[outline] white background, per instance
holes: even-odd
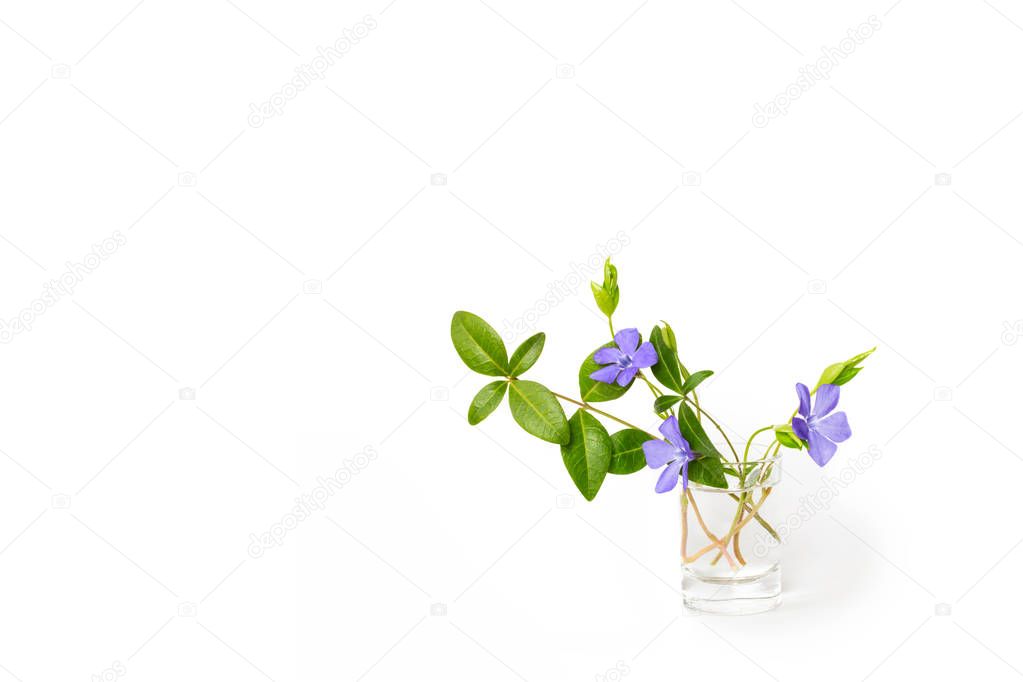
[[[1021,674],[1019,460],[1020,285],[1023,9],[1011,1],[787,2],[417,2],[129,1],[0,3],[0,318],[15,319],[73,264],[118,230],[126,242],[0,347],[0,680],[612,680],[624,668],[627,679],[876,680],[931,676],[1013,679]],[[785,605],[769,615],[735,619],[685,616],[680,609],[677,496],[653,494],[654,471],[608,480],[593,504],[576,494],[556,449],[519,431],[504,408],[474,429],[463,415],[482,378],[468,375],[450,346],[447,327],[454,309],[474,310],[498,326],[525,315],[548,334],[547,349],[529,377],[574,394],[578,364],[606,335],[588,294],[589,264],[621,232],[619,326],[672,322],[690,368],[718,370],[703,392],[705,405],[736,433],[786,418],[795,405],[794,382],[814,382],[823,367],[877,344],[879,349],[841,398],[855,433],[825,471],[791,454],[774,512],[782,517],[872,446],[881,456],[791,536],[784,559]],[[367,14],[376,28],[261,127],[249,126],[250,105],[265,101]],[[754,127],[751,115],[873,14],[881,26],[765,127]],[[255,559],[250,539],[283,523],[298,498],[364,450],[377,455],[326,504]],[[613,407],[629,419],[648,420],[648,398],[635,391]],[[536,307],[552,282],[571,290],[559,305]]]

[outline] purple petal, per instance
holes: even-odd
[[[691,449],[689,443],[681,434],[677,418],[673,414],[661,424],[659,428],[660,433],[673,445],[679,450],[684,453],[690,453]]]
[[[810,414],[810,393],[808,388],[805,384],[797,383],[796,388],[797,394],[799,398],[799,406],[798,413],[805,418],[808,418]]]
[[[684,462],[680,458],[666,466],[658,479],[655,488],[656,493],[662,493],[671,491],[678,484],[680,470]]]
[[[815,463],[822,467],[828,463],[835,453],[837,449],[837,445],[826,438],[815,430],[811,430],[809,436],[809,454]]]
[[[635,353],[639,344],[640,336],[638,329],[634,328],[620,330],[614,337],[614,340],[623,353],[631,356]]]
[[[617,365],[609,365],[595,371],[589,375],[592,380],[610,384],[614,382],[620,370]]]
[[[661,440],[651,440],[643,443],[642,447],[648,467],[655,469],[659,469],[674,460],[679,458],[679,451],[671,444]]]
[[[817,389],[813,415],[817,417],[822,417],[830,413],[834,410],[838,403],[840,390],[838,386],[833,384],[824,384]]]
[[[683,490],[688,490],[688,473],[689,463],[693,460],[689,458],[686,458],[683,463],[681,471],[682,485],[683,483]]]
[[[618,386],[624,387],[628,385],[635,377],[639,370],[636,366],[631,366],[621,371],[617,379]]]
[[[603,348],[596,351],[593,356],[593,360],[598,364],[604,365],[608,364],[617,363],[622,356],[622,353],[617,348],[611,347]]]
[[[802,418],[797,416],[792,419],[792,427],[794,432],[797,437],[804,441],[808,440],[809,436],[809,430],[806,421]]]
[[[658,362],[658,356],[651,342],[644,342],[639,347],[632,359],[633,365],[640,368],[645,368],[650,367]]]
[[[829,440],[838,443],[843,442],[851,437],[851,430],[848,423],[846,413],[842,412],[837,412],[815,422],[814,429]]]

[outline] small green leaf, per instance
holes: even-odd
[[[451,337],[457,353],[469,368],[478,373],[490,376],[508,376],[508,363],[506,348],[498,332],[481,318],[465,311],[459,311],[454,314],[451,324]]]
[[[876,350],[876,347],[873,348],[846,361],[844,369],[834,381],[835,385],[842,385],[846,383],[856,376],[860,372],[862,368],[857,366],[862,362]]]
[[[534,365],[539,357],[543,349],[545,341],[545,334],[540,332],[525,340],[516,350],[513,354],[509,362],[509,372],[511,376],[517,376],[524,372]]]
[[[603,367],[593,360],[594,353],[602,348],[613,347],[614,343],[609,342],[588,355],[582,364],[579,371],[579,378],[580,394],[583,402],[603,402],[617,399],[626,393],[635,381],[631,382],[624,387],[597,381],[590,378],[590,374]]]
[[[674,405],[683,399],[681,396],[669,394],[665,394],[656,398],[654,402],[654,409],[655,413],[659,414],[667,411]]]
[[[481,422],[499,406],[506,392],[508,383],[506,380],[498,380],[484,386],[476,395],[470,405],[468,412],[468,420],[471,425],[475,425]]]
[[[592,500],[597,493],[608,471],[612,455],[612,441],[605,428],[598,420],[583,409],[578,409],[568,422],[570,438],[561,448],[564,463],[574,483],[587,500]]]
[[[851,367],[853,366],[857,366],[874,352],[875,352],[877,347],[875,347],[869,350],[855,356],[847,361],[846,365]]]
[[[777,441],[785,447],[795,449],[802,449],[803,445],[801,440],[795,434],[790,424],[775,426],[774,430]]]
[[[650,340],[653,345],[658,356],[658,362],[651,367],[651,371],[661,384],[677,393],[682,393],[682,382],[680,366],[677,354],[670,346],[664,337],[660,327],[655,326],[650,335]]]
[[[680,430],[683,436],[690,445],[691,449],[701,457],[689,464],[689,480],[708,486],[722,488],[727,487],[727,483],[722,466],[721,455],[707,435],[696,415],[688,405],[683,403],[680,407],[678,418]]]
[[[516,380],[509,382],[509,403],[513,418],[525,431],[545,441],[565,445],[569,439],[569,429],[566,417],[560,403],[550,390],[538,383],[526,380]]]
[[[832,382],[838,385],[842,385],[846,383],[856,376],[862,369],[861,367],[846,367],[838,377]]]
[[[609,317],[613,314],[617,306],[618,300],[617,293],[610,293],[599,285],[591,281],[591,289],[597,306],[603,314]]]
[[[629,428],[611,434],[612,452],[608,473],[619,475],[625,475],[634,473],[644,468],[646,464],[645,455],[642,449],[642,443],[652,440],[656,440],[656,437],[638,429]]]
[[[706,379],[713,375],[713,371],[707,370],[703,370],[692,373],[683,383],[681,392],[684,396],[693,390]]]
[[[619,293],[617,268],[611,264],[611,260],[609,256],[605,262],[603,284],[598,284],[595,282],[591,282],[591,290],[598,308],[610,319],[616,309],[619,302]]]
[[[670,324],[662,320],[663,328],[663,339],[670,349],[677,353],[678,351],[677,340],[674,332]]]
[[[604,275],[603,288],[607,291],[615,295],[616,301],[617,303],[618,279],[618,275],[617,268],[611,263],[611,259],[609,256],[604,263]]]
[[[858,366],[877,349],[876,347],[859,354],[846,361],[833,364],[827,367],[822,374],[817,384],[817,387],[826,384],[842,385],[846,383],[856,376],[862,368]]]
[[[836,364],[829,365],[823,372],[817,384],[817,387],[826,384],[834,383],[835,379],[841,374],[845,367],[845,363],[834,363]]]

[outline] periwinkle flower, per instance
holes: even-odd
[[[595,352],[593,358],[596,363],[605,366],[589,375],[591,379],[609,384],[616,383],[623,388],[632,381],[640,369],[650,367],[659,361],[656,351],[650,342],[639,343],[641,337],[637,328],[622,329],[613,337],[617,347],[602,348]]]
[[[842,412],[832,413],[838,403],[840,391],[839,386],[832,384],[825,384],[818,387],[812,411],[810,405],[810,392],[807,386],[797,382],[796,388],[799,399],[798,415],[792,419],[792,427],[797,437],[808,443],[809,456],[820,466],[824,466],[833,456],[837,449],[837,445],[851,437],[851,433],[846,414]]]
[[[644,442],[642,446],[648,467],[656,469],[664,467],[655,487],[656,493],[662,493],[670,491],[675,488],[681,471],[682,484],[685,491],[688,486],[688,464],[697,457],[692,451],[688,442],[681,434],[677,417],[672,415],[662,423],[658,430],[668,440],[652,440]]]

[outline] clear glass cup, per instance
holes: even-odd
[[[715,488],[693,483],[681,494],[683,599],[686,608],[702,613],[743,615],[763,612],[777,607],[781,602],[780,540],[770,521],[772,494],[781,477],[780,455],[750,461],[741,466],[725,461],[727,488]]]

